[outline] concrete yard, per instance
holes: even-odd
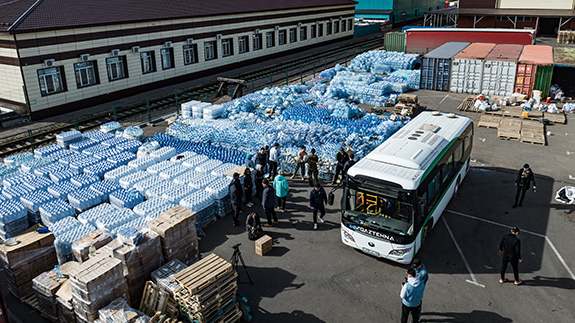
[[[475,128],[472,168],[418,255],[430,273],[423,303],[422,322],[567,322],[573,322],[575,287],[575,241],[573,237],[575,226],[575,206],[568,206],[555,201],[554,196],[558,189],[567,185],[575,186],[575,114],[567,114],[567,124],[546,126],[547,146],[542,146],[497,139],[495,129]],[[240,248],[254,284],[249,284],[244,270],[239,268],[239,292],[248,298],[254,322],[398,322],[401,315],[400,284],[406,275],[406,266],[375,258],[346,246],[341,242],[338,204],[328,209],[325,222],[314,232],[308,200],[311,187],[300,179],[290,181],[287,213],[278,212],[279,224],[264,231],[274,239],[273,251],[262,257],[255,254],[253,241],[248,241],[244,226],[232,227],[230,215],[207,228],[205,237],[200,243],[201,254],[205,256],[212,252],[226,259],[230,259],[235,243],[242,243]],[[519,286],[498,283],[501,258],[497,256],[499,241],[511,226],[519,226],[521,234],[523,262],[520,266],[520,276],[524,283]],[[528,191],[523,208],[511,209],[515,192],[514,184],[516,172],[524,163],[529,163],[536,175],[537,192]],[[456,108],[467,95],[430,91],[417,91],[423,106],[447,112],[457,112]],[[2,286],[10,311],[18,318],[15,322],[45,322],[31,308],[18,303],[8,292],[1,274]],[[147,136],[165,129],[165,123],[146,128]],[[477,125],[480,113],[458,113],[471,117]],[[260,206],[243,211],[255,211],[265,217]],[[336,195],[336,204],[342,195],[340,189]],[[511,280],[513,276],[509,265],[507,276]],[[244,222],[247,212],[243,212],[239,220]]]

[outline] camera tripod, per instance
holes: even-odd
[[[238,246],[242,245],[241,244],[240,242],[232,247],[234,250],[233,254],[231,258],[231,262],[233,266],[233,269],[237,271],[238,263],[240,260],[244,271],[245,271],[247,276],[250,283],[250,284],[254,284],[253,283],[247,270],[247,266],[246,266]],[[238,282],[239,280],[239,275],[238,277]]]

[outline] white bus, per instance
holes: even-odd
[[[422,245],[427,235],[439,218],[469,170],[469,163],[472,147],[473,125],[472,120],[466,117],[436,112],[422,112],[391,137],[349,169],[343,185],[344,189],[342,201],[341,236],[343,243],[371,255],[388,259],[405,264],[410,263]]]

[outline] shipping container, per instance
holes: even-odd
[[[459,28],[416,28],[406,30],[406,53],[414,53],[423,55],[448,42],[472,42],[493,43],[512,44],[529,45],[533,43],[534,37],[534,30],[512,29],[503,29],[499,28],[487,29]]]
[[[553,50],[551,46],[537,45],[525,45],[518,61],[515,86],[515,92],[531,96],[535,84],[537,83],[539,87],[535,88],[542,91],[543,96],[547,96],[548,94],[552,73],[552,68],[543,68],[536,83],[537,74],[537,69],[540,67],[553,65]],[[543,91],[547,88],[546,92]]]
[[[386,51],[395,52],[405,52],[405,33],[401,32],[393,32],[385,34],[385,49]]]
[[[422,58],[421,81],[420,89],[426,89],[444,91],[448,91],[450,78],[451,61],[453,57],[470,45],[470,42],[448,42],[427,54]]]
[[[567,97],[575,97],[575,47],[554,47],[554,66],[551,84],[557,84],[563,91]]]
[[[494,95],[505,96],[509,96],[513,93],[516,78],[517,62],[523,49],[523,45],[507,44],[498,44],[485,59],[483,66],[483,76],[481,93],[490,96]]]
[[[481,93],[483,74],[483,61],[493,49],[497,45],[494,43],[472,43],[458,54],[453,57],[452,61],[450,87],[449,89],[451,92],[477,94]]]

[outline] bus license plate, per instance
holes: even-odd
[[[363,246],[362,251],[365,253],[373,256],[380,257],[380,254],[378,252],[368,249],[364,247]]]

